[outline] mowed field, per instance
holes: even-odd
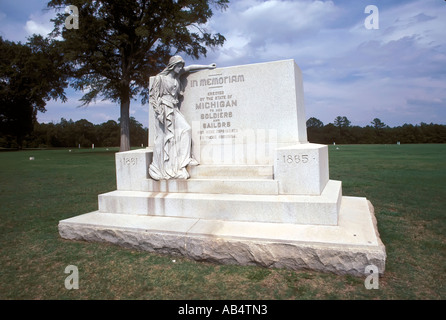
[[[379,281],[379,288],[367,290],[364,284],[365,278],[303,270],[266,269],[254,266],[219,265],[207,262],[198,262],[179,257],[162,255],[126,249],[109,244],[65,240],[60,238],[57,227],[59,220],[97,210],[97,194],[116,190],[114,154],[118,149],[71,149],[11,151],[0,153],[0,299],[267,299],[445,299],[446,251],[446,213],[446,145],[329,145],[330,179],[343,181],[343,195],[369,198],[374,206],[380,234],[387,251],[386,271]],[[68,265],[77,265],[79,273],[79,290],[67,290],[64,285],[67,275],[64,271]]]

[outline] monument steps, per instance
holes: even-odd
[[[269,195],[275,195],[279,194],[278,181],[271,179],[266,179],[228,178],[224,179],[210,178],[203,179],[199,178],[192,178],[188,179],[178,179],[157,181],[149,179],[143,180],[142,183],[141,191],[152,192],[181,193],[217,194],[246,194]]]
[[[146,191],[128,191],[118,190],[98,195],[99,212],[160,216],[181,217],[224,220],[269,222],[276,223],[293,223],[323,225],[336,225],[342,196],[342,182],[330,180],[321,195],[315,195],[249,194],[209,193]],[[188,183],[194,180],[183,180]]]
[[[188,166],[188,170],[192,178],[207,179],[220,178],[226,179],[230,177],[232,179],[242,178],[253,179],[273,179],[274,175],[274,170],[273,165],[237,165],[208,165]]]
[[[279,195],[279,189],[278,181],[274,180],[273,165],[200,165],[198,166],[189,166],[188,171],[191,177],[188,179],[174,179],[157,181],[152,179],[144,179],[141,183],[141,187],[140,191],[152,192],[185,193],[214,194],[232,194],[271,195]]]

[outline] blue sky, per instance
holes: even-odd
[[[205,27],[209,31],[222,33],[227,39],[225,46],[209,51],[207,57],[195,62],[185,56],[187,63],[208,63],[215,62],[221,67],[286,59],[294,59],[303,72],[305,102],[307,119],[315,116],[326,124],[333,121],[336,116],[345,116],[355,125],[366,126],[376,117],[390,126],[398,126],[407,123],[417,124],[421,122],[446,124],[446,0],[355,0],[329,1],[295,0],[289,1],[233,0],[226,11],[215,10],[214,15]],[[0,0],[0,35],[6,40],[26,42],[27,37],[34,33],[45,35],[52,30],[51,20],[56,12],[45,10],[47,1],[37,0]],[[99,101],[87,107],[77,108],[82,93],[67,89],[68,102],[51,101],[46,105],[47,112],[37,115],[40,122],[57,122],[62,118],[77,120],[84,118],[94,123],[101,123],[111,119],[116,121],[119,116],[119,105],[108,101]],[[148,126],[148,105],[141,105],[139,100],[131,102],[131,115],[144,125]],[[370,14],[364,12],[367,5],[375,5],[379,11],[379,29],[367,29],[363,23]]]

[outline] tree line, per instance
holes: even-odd
[[[380,119],[376,118],[366,127],[352,126],[347,117],[338,116],[333,123],[325,124],[314,116],[306,121],[308,140],[313,143],[330,144],[395,144],[399,142],[404,144],[411,143],[446,143],[446,125],[420,123],[419,125],[406,124],[392,128],[383,123]],[[120,143],[120,118],[118,122],[110,120],[101,124],[94,124],[84,119],[75,121],[62,118],[59,123],[41,123],[35,122],[33,130],[23,138],[23,147],[28,148],[79,147],[89,147],[93,144],[97,147],[118,147]],[[134,117],[130,117],[131,147],[147,146],[148,136],[148,129],[143,127]],[[18,148],[17,142],[14,135],[0,135],[0,148]]]
[[[91,148],[94,143],[94,147],[119,147],[120,143],[120,118],[118,121],[110,120],[101,124],[94,124],[84,119],[75,121],[62,118],[59,123],[41,123],[35,122],[33,130],[22,139],[22,147],[27,148],[47,148],[66,147],[75,148],[79,147],[86,148]],[[134,117],[130,117],[130,122],[131,146],[147,146],[148,138],[148,129],[143,127]],[[0,147],[7,148],[18,148],[17,141],[14,135],[0,135]]]
[[[307,130],[308,140],[313,143],[330,144],[376,144],[415,143],[446,143],[446,125],[420,123],[419,125],[405,124],[401,126],[394,127],[390,127],[383,122],[378,118],[373,119],[370,124],[364,127],[356,126],[351,125],[351,121],[346,116],[337,116],[333,122],[325,125],[318,119],[313,117],[307,120]]]

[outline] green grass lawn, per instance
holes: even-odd
[[[374,204],[380,234],[387,251],[386,271],[379,281],[379,290],[366,290],[363,278],[310,271],[296,271],[255,267],[218,265],[175,257],[130,250],[107,244],[64,240],[58,236],[58,220],[97,210],[97,194],[116,190],[114,156],[117,149],[86,149],[32,150],[16,152],[0,152],[0,242],[1,246],[0,271],[0,299],[446,299],[446,291],[444,286],[446,270],[445,251],[446,160],[446,145],[329,145],[330,179],[343,181],[343,195],[366,197]],[[64,282],[67,275],[64,271],[67,265],[76,265],[79,270],[79,290],[65,290]]]

